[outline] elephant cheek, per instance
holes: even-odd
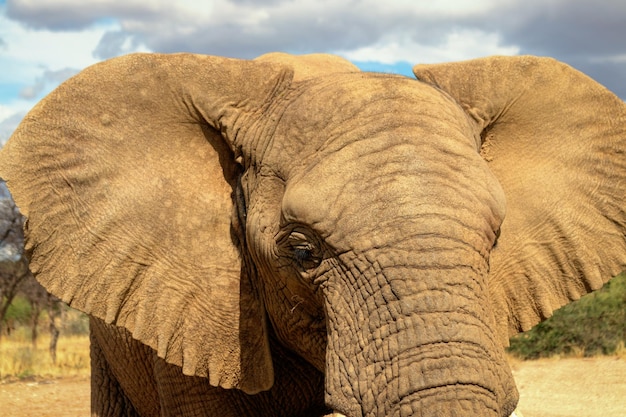
[[[405,275],[389,279],[389,274],[356,278],[356,289],[347,290],[344,281],[329,282],[325,289],[327,306],[328,342],[326,358],[326,403],[334,410],[347,416],[407,416],[422,415],[455,416],[459,415],[508,416],[513,412],[518,400],[513,378],[491,326],[490,312],[484,311],[483,304],[489,305],[479,284],[449,285],[443,292],[440,278],[429,288],[407,290],[411,286]],[[461,279],[450,278],[447,270],[448,284],[460,283]],[[462,282],[477,283],[479,278],[475,277]],[[452,294],[456,286],[461,293]]]

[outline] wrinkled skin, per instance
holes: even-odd
[[[618,98],[582,74],[554,60],[530,57],[496,57],[459,63],[414,67],[418,80],[392,75],[362,73],[340,58],[324,55],[298,57],[274,53],[251,62],[193,55],[144,55],[121,57],[87,69],[47,97],[25,119],[0,155],[0,171],[28,221],[28,249],[34,274],[53,294],[92,316],[92,415],[318,416],[337,413],[347,416],[510,416],[517,403],[517,390],[503,355],[509,336],[532,327],[560,306],[598,288],[625,266],[624,211],[626,108]]]

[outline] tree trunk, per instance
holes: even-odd
[[[38,330],[39,318],[41,310],[39,303],[35,301],[31,301],[31,341],[33,349],[36,349],[37,345],[38,335]]]
[[[11,303],[13,299],[13,297],[9,298],[8,297],[4,299],[0,299],[0,342],[1,342],[3,334],[3,329],[6,324],[5,321],[6,314]],[[10,331],[7,324],[7,336],[10,332]]]
[[[60,331],[59,331],[54,322],[55,321],[51,319],[49,329],[50,327],[50,333],[51,337],[49,346],[49,350],[50,354],[53,364],[56,364],[56,359],[57,359],[56,355],[57,343]]]
[[[0,280],[4,280],[4,282],[0,283],[0,342],[2,338],[2,328],[5,324],[5,320],[8,309],[16,296],[19,289],[19,285],[24,277],[23,275],[16,275],[12,277],[8,277],[4,275],[0,275]],[[7,330],[7,335],[9,332]]]
[[[49,319],[49,329],[51,337],[49,347],[49,351],[53,364],[56,364],[56,356],[57,344],[60,332],[60,331],[56,324],[56,320],[61,314],[60,301],[53,296],[48,294],[47,310]]]

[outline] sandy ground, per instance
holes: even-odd
[[[619,359],[615,357],[596,357],[594,358],[559,359],[548,359],[533,361],[519,362],[512,364],[513,373],[520,393],[520,402],[518,406],[524,417],[626,417],[626,359]]]
[[[596,357],[598,358],[554,359],[511,363],[521,397],[519,407],[525,417],[619,417],[626,416],[626,360],[613,357]],[[89,378],[67,378],[54,380],[39,380],[8,382],[0,383],[0,416],[7,417],[89,417]]]
[[[42,379],[24,380],[13,382],[5,382],[0,385],[0,416],[13,417],[90,417],[90,384],[89,377],[75,377],[60,379],[48,380]]]

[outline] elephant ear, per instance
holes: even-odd
[[[508,344],[508,336],[527,330],[552,314],[555,309],[601,286],[613,276],[626,269],[625,215],[626,175],[626,107],[623,101],[587,76],[564,64],[548,58],[522,57],[494,57],[450,64],[415,66],[414,71],[418,78],[445,91],[455,99],[474,122],[484,158],[504,189],[507,201],[505,217],[497,244],[491,253],[489,283],[496,318],[504,344]]]
[[[73,307],[130,331],[133,337],[156,350],[168,362],[182,367],[184,374],[208,377],[212,385],[254,393],[272,387],[273,373],[264,319],[264,308],[251,285],[237,228],[233,196],[239,169],[234,156],[247,127],[260,115],[271,98],[289,85],[292,71],[275,65],[190,54],[135,54],[107,61],[88,68],[56,89],[28,114],[0,154],[0,174],[6,181],[18,205],[27,219],[27,245],[34,274],[47,289]]]

